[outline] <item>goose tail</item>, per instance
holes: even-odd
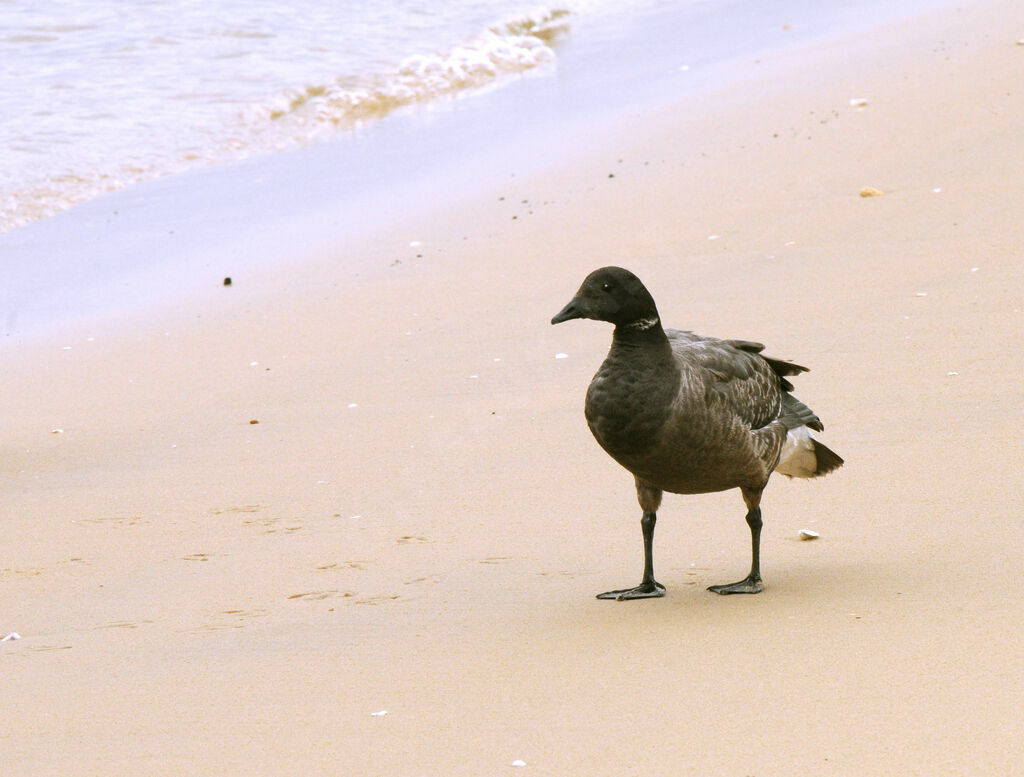
[[[832,450],[816,439],[812,431],[823,431],[823,424],[813,411],[787,392],[783,397],[783,410],[781,420],[787,428],[787,436],[782,448],[775,471],[786,476],[808,478],[822,476],[842,466],[844,460]]]

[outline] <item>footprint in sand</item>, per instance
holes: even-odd
[[[419,544],[432,542],[431,540],[425,537],[412,535],[406,535],[397,539],[398,544]]]
[[[101,626],[94,627],[97,629],[134,629],[138,628],[140,624],[150,624],[154,622],[151,620],[131,621],[125,620],[127,621],[117,621],[108,623]]]
[[[239,506],[224,508],[214,508],[209,511],[215,515],[242,513],[253,513],[258,512],[263,509],[261,505],[242,505],[244,506]]]
[[[379,596],[374,596],[362,598],[355,601],[355,604],[364,605],[378,605],[399,599],[399,595],[388,595],[390,596],[381,595]]]
[[[109,516],[107,517],[96,517],[79,519],[75,522],[81,524],[104,525],[109,525],[121,528],[129,527],[141,524],[147,524],[150,522],[140,516]]]
[[[243,521],[244,525],[249,526],[262,526],[264,530],[263,534],[272,534],[280,532],[289,533],[301,531],[304,527],[299,523],[297,518],[291,517],[266,517],[264,518],[257,518],[247,519]],[[282,522],[288,522],[289,525],[278,525]]]
[[[353,593],[348,591],[328,590],[316,591],[294,594],[287,596],[288,600],[300,600],[311,601],[322,600],[332,598],[348,598],[353,596]]]
[[[319,571],[325,571],[337,569],[360,570],[364,570],[364,566],[362,562],[350,561],[345,562],[334,562],[316,566],[315,569]]]
[[[228,617],[228,622],[216,622],[204,624],[193,630],[198,631],[215,631],[244,628],[248,623],[252,619],[264,617],[270,614],[269,610],[260,609],[232,609],[223,611],[212,617],[217,618]]]
[[[213,556],[207,553],[193,553],[182,557],[182,560],[189,561],[197,561],[204,562],[210,560]]]
[[[269,611],[264,609],[253,609],[249,610],[245,609],[232,609],[228,610],[222,611],[222,615],[234,616],[244,620],[247,619],[263,617],[269,615]]]
[[[421,584],[425,583],[436,584],[441,581],[441,575],[436,574],[404,580],[402,584],[409,585]]]

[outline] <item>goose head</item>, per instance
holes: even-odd
[[[582,318],[610,322],[617,326],[646,330],[659,324],[659,315],[653,298],[640,280],[631,271],[618,267],[610,266],[598,269],[588,275],[571,301],[557,314],[552,318],[551,323],[556,324],[573,319]]]

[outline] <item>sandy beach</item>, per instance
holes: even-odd
[[[586,151],[469,196],[441,187],[433,209],[388,221],[342,241],[324,237],[300,262],[241,275],[230,263],[209,265],[204,290],[173,305],[5,342],[0,635],[21,635],[0,645],[5,708],[0,724],[0,758],[8,772],[41,775],[559,776],[1024,775],[1019,743],[1024,735],[1024,605],[1015,587],[1024,539],[1022,404],[1024,107],[1024,10],[1010,0],[986,0],[745,63],[749,73],[730,86],[595,127]],[[764,494],[763,594],[718,598],[706,586],[740,578],[749,564],[749,539],[739,492],[664,499],[655,557],[666,598],[632,602],[597,601],[595,593],[639,582],[643,553],[633,479],[597,447],[582,416],[584,391],[610,344],[611,327],[591,321],[548,325],[590,270],[610,263],[632,268],[652,291],[667,326],[767,343],[767,353],[811,367],[794,392],[824,419],[824,441],[847,460],[840,472],[812,482],[775,477]]]

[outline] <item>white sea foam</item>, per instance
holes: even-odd
[[[252,124],[273,123],[278,146],[300,143],[326,131],[349,127],[363,120],[383,116],[399,108],[464,94],[493,85],[501,80],[553,65],[557,57],[549,44],[568,29],[569,12],[564,9],[549,10],[544,8],[490,26],[479,35],[446,51],[409,56],[391,71],[352,83],[352,78],[339,77],[325,83],[284,90],[267,102],[248,111],[245,119]]]

